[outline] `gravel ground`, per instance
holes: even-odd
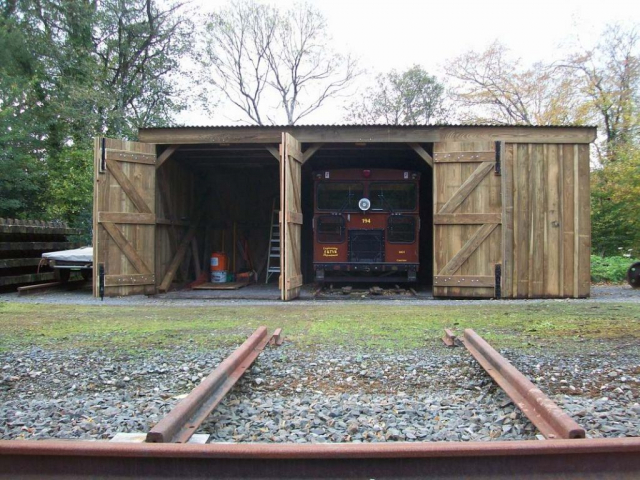
[[[446,349],[434,338],[424,349],[402,354],[330,347],[304,351],[290,344],[267,349],[199,431],[211,434],[211,442],[337,442],[510,440],[535,438],[536,430],[463,348]],[[147,430],[231,352],[228,348],[198,354],[189,351],[151,352],[133,357],[109,352],[51,351],[36,349],[0,354],[0,438],[59,438],[108,439],[118,432],[142,432]],[[519,354],[511,350],[501,352],[578,421],[592,437],[640,436],[640,353],[634,346],[622,345],[616,350],[606,345],[587,354],[549,353]]]
[[[106,306],[113,305],[144,306],[208,306],[213,304],[217,306],[232,305],[274,305],[274,300],[236,300],[181,298],[173,298],[171,293],[148,297],[141,295],[100,299],[92,297],[90,285],[80,289],[71,291],[57,290],[44,291],[23,296],[18,296],[17,292],[7,293],[0,293],[0,301],[23,303],[90,305]],[[317,300],[298,300],[294,302],[282,303],[275,299],[284,309],[289,305],[298,305],[339,304],[343,303],[376,304],[383,302],[391,302],[395,305],[403,306],[408,305],[424,306],[437,305],[465,305],[482,304],[489,301],[496,304],[507,304],[512,305],[538,303],[551,301],[545,299],[523,300],[450,300],[426,298],[426,294],[420,293],[418,298],[406,295],[373,297],[345,300],[343,296],[338,294]],[[591,285],[591,297],[587,299],[568,299],[550,300],[562,302],[611,303],[624,302],[640,303],[640,289],[635,290],[626,285]],[[313,292],[312,286],[306,285],[304,289],[303,295],[306,299],[311,297]]]

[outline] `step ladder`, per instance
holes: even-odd
[[[270,230],[268,256],[267,267],[265,283],[268,283],[271,276],[275,274],[279,276],[281,272],[280,257],[280,230],[279,215],[280,211],[275,208],[280,203],[274,198],[272,209],[272,218]]]

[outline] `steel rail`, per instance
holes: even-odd
[[[108,442],[54,441],[0,441],[0,479],[108,479],[159,478],[166,480],[192,478],[421,478],[440,479],[471,478],[475,480],[496,479],[635,479],[640,478],[640,438],[537,441],[376,443],[362,444],[153,444],[120,444]]]
[[[270,340],[265,326],[261,326],[236,350],[228,357],[208,376],[196,387],[147,433],[146,442],[153,443],[186,443],[205,419],[216,407],[263,350]],[[280,339],[280,332],[278,332],[278,342]]]
[[[442,339],[443,343],[448,347],[455,347],[455,343],[456,337],[454,333],[449,329],[444,329],[444,335]]]
[[[481,337],[471,329],[464,329],[464,345],[478,362],[538,429],[547,439],[584,439],[586,432],[554,402],[530,381],[507,360],[494,349]]]

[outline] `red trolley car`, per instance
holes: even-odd
[[[321,283],[330,280],[338,281],[414,282],[419,268],[419,188],[420,174],[412,171],[389,169],[339,169],[314,172],[314,260],[315,280]]]

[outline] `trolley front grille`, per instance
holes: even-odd
[[[365,230],[361,231],[349,231],[349,262],[368,263],[384,262],[385,243],[384,242],[384,230]]]

